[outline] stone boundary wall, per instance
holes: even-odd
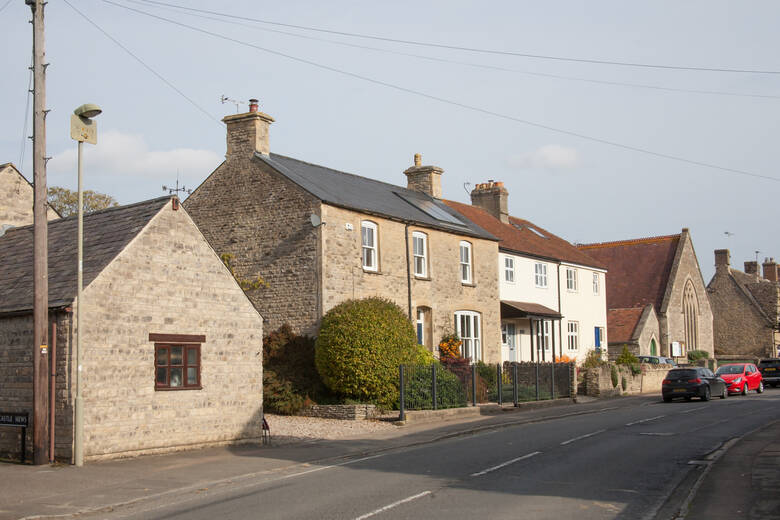
[[[304,416],[332,419],[349,420],[362,420],[374,418],[378,415],[375,404],[356,404],[354,405],[313,405],[300,411],[297,415]]]
[[[641,374],[634,375],[629,367],[624,366],[610,365],[594,368],[582,368],[583,380],[581,387],[581,394],[593,397],[608,397],[624,395],[631,395],[661,393],[662,382],[667,372],[673,367],[669,365],[655,365],[641,364]],[[618,370],[618,379],[617,386],[612,385],[611,366],[616,366]],[[624,378],[626,382],[626,388],[624,391],[622,382]]]

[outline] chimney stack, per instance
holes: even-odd
[[[745,273],[751,275],[756,278],[759,278],[758,261],[744,261],[744,269]]]
[[[509,224],[508,203],[508,192],[504,186],[504,182],[496,182],[490,180],[486,183],[477,184],[471,193],[471,201],[472,205],[482,208],[503,223]]]
[[[775,282],[778,282],[777,264],[773,258],[766,258],[762,265],[763,269],[763,277],[767,280]]]
[[[425,193],[430,196],[436,198],[442,198],[441,176],[444,170],[436,166],[422,166],[421,154],[417,153],[414,157],[414,165],[403,172],[407,177],[407,189]]]
[[[274,119],[267,114],[258,111],[258,99],[249,99],[249,112],[226,116],[222,120],[227,126],[227,149],[226,158],[228,162],[235,160],[249,160],[256,152],[267,156],[270,152],[269,141],[269,128]]]
[[[728,249],[720,249],[714,251],[715,261],[716,273],[727,272],[729,268],[730,264],[730,253]]]

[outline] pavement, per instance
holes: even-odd
[[[121,506],[190,493],[195,494],[248,481],[259,476],[325,464],[337,464],[341,461],[487,430],[578,415],[596,413],[617,403],[627,404],[631,397],[617,400],[598,400],[519,411],[511,409],[485,416],[447,416],[438,421],[428,415],[425,422],[411,422],[395,430],[354,438],[283,445],[260,446],[254,445],[231,446],[120,460],[90,463],[81,468],[68,465],[34,466],[5,463],[0,465],[0,519],[65,518],[111,510]],[[743,518],[758,520],[780,519],[780,422],[776,422],[728,443],[693,470],[661,510],[657,519],[698,519]]]

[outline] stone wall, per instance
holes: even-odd
[[[371,404],[356,404],[354,405],[313,405],[300,411],[297,415],[330,419],[349,420],[363,420],[373,418],[377,416],[376,406]]]
[[[0,388],[0,411],[5,412],[28,413],[30,426],[26,432],[27,459],[31,460],[33,451],[33,391],[32,387],[33,371],[32,353],[33,345],[33,319],[31,315],[0,318]],[[73,412],[70,400],[72,387],[70,375],[67,370],[70,353],[69,347],[71,314],[62,312],[52,312],[49,319],[57,325],[57,353],[55,415],[55,456],[59,459],[70,460],[72,437]],[[0,427],[0,457],[18,460],[20,430],[16,428]]]
[[[419,230],[427,235],[428,259],[428,276],[424,278],[415,277],[411,266],[412,318],[416,319],[415,311],[419,307],[429,308],[432,319],[432,329],[426,342],[429,349],[437,354],[435,347],[443,334],[454,329],[454,312],[459,311],[475,311],[481,315],[483,362],[499,362],[501,354],[500,321],[500,307],[497,266],[498,247],[496,242],[415,226],[406,227],[403,223],[323,204],[322,217],[327,224],[322,231],[322,254],[324,259],[322,281],[323,313],[347,299],[377,296],[391,299],[407,312],[409,311],[407,284],[407,262],[412,263],[412,233]],[[362,270],[360,225],[364,219],[377,224],[379,268],[376,272]],[[472,244],[472,261],[473,283],[465,284],[460,281],[459,244],[462,239]],[[409,250],[406,244],[406,232],[409,237]]]
[[[593,397],[610,397],[624,395],[649,394],[661,393],[662,382],[667,372],[674,367],[667,365],[657,366],[645,364],[640,364],[641,373],[634,375],[629,367],[616,365],[608,365],[592,368],[580,368],[583,375],[583,382],[581,386],[581,393]],[[616,366],[618,371],[617,386],[612,385],[612,366]],[[624,391],[622,383],[625,378],[626,388]]]
[[[9,225],[16,227],[33,224],[33,201],[34,197],[32,185],[10,164],[0,165],[0,226]],[[47,209],[47,220],[59,217],[53,210]]]
[[[271,332],[287,322],[296,333],[315,335],[318,329],[320,314],[318,304],[318,235],[320,228],[313,228],[309,219],[312,213],[319,214],[319,202],[293,183],[280,175],[261,161],[248,156],[244,158],[232,157],[213,172],[183,204],[213,248],[220,254],[228,253],[234,256],[232,264],[238,277],[254,280],[259,275],[268,283],[266,287],[249,291],[248,296],[265,320],[265,329]]]
[[[174,211],[168,203],[85,290],[83,296],[86,317],[82,341],[85,454],[88,459],[117,457],[259,438],[261,434],[262,400],[262,319],[183,209]],[[205,335],[205,341],[201,346],[201,389],[170,391],[155,390],[154,343],[149,337],[149,333]]]
[[[756,357],[770,355],[774,349],[774,334],[766,319],[749,299],[726,269],[716,273],[708,286],[709,298],[711,302],[714,316],[714,339],[715,354],[718,358],[723,355],[736,355]]]

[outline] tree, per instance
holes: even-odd
[[[48,204],[63,217],[74,215],[78,213],[78,192],[69,190],[62,187],[53,186],[48,188]],[[89,213],[110,207],[114,207],[119,205],[112,196],[96,192],[87,189],[83,194],[84,212]]]

